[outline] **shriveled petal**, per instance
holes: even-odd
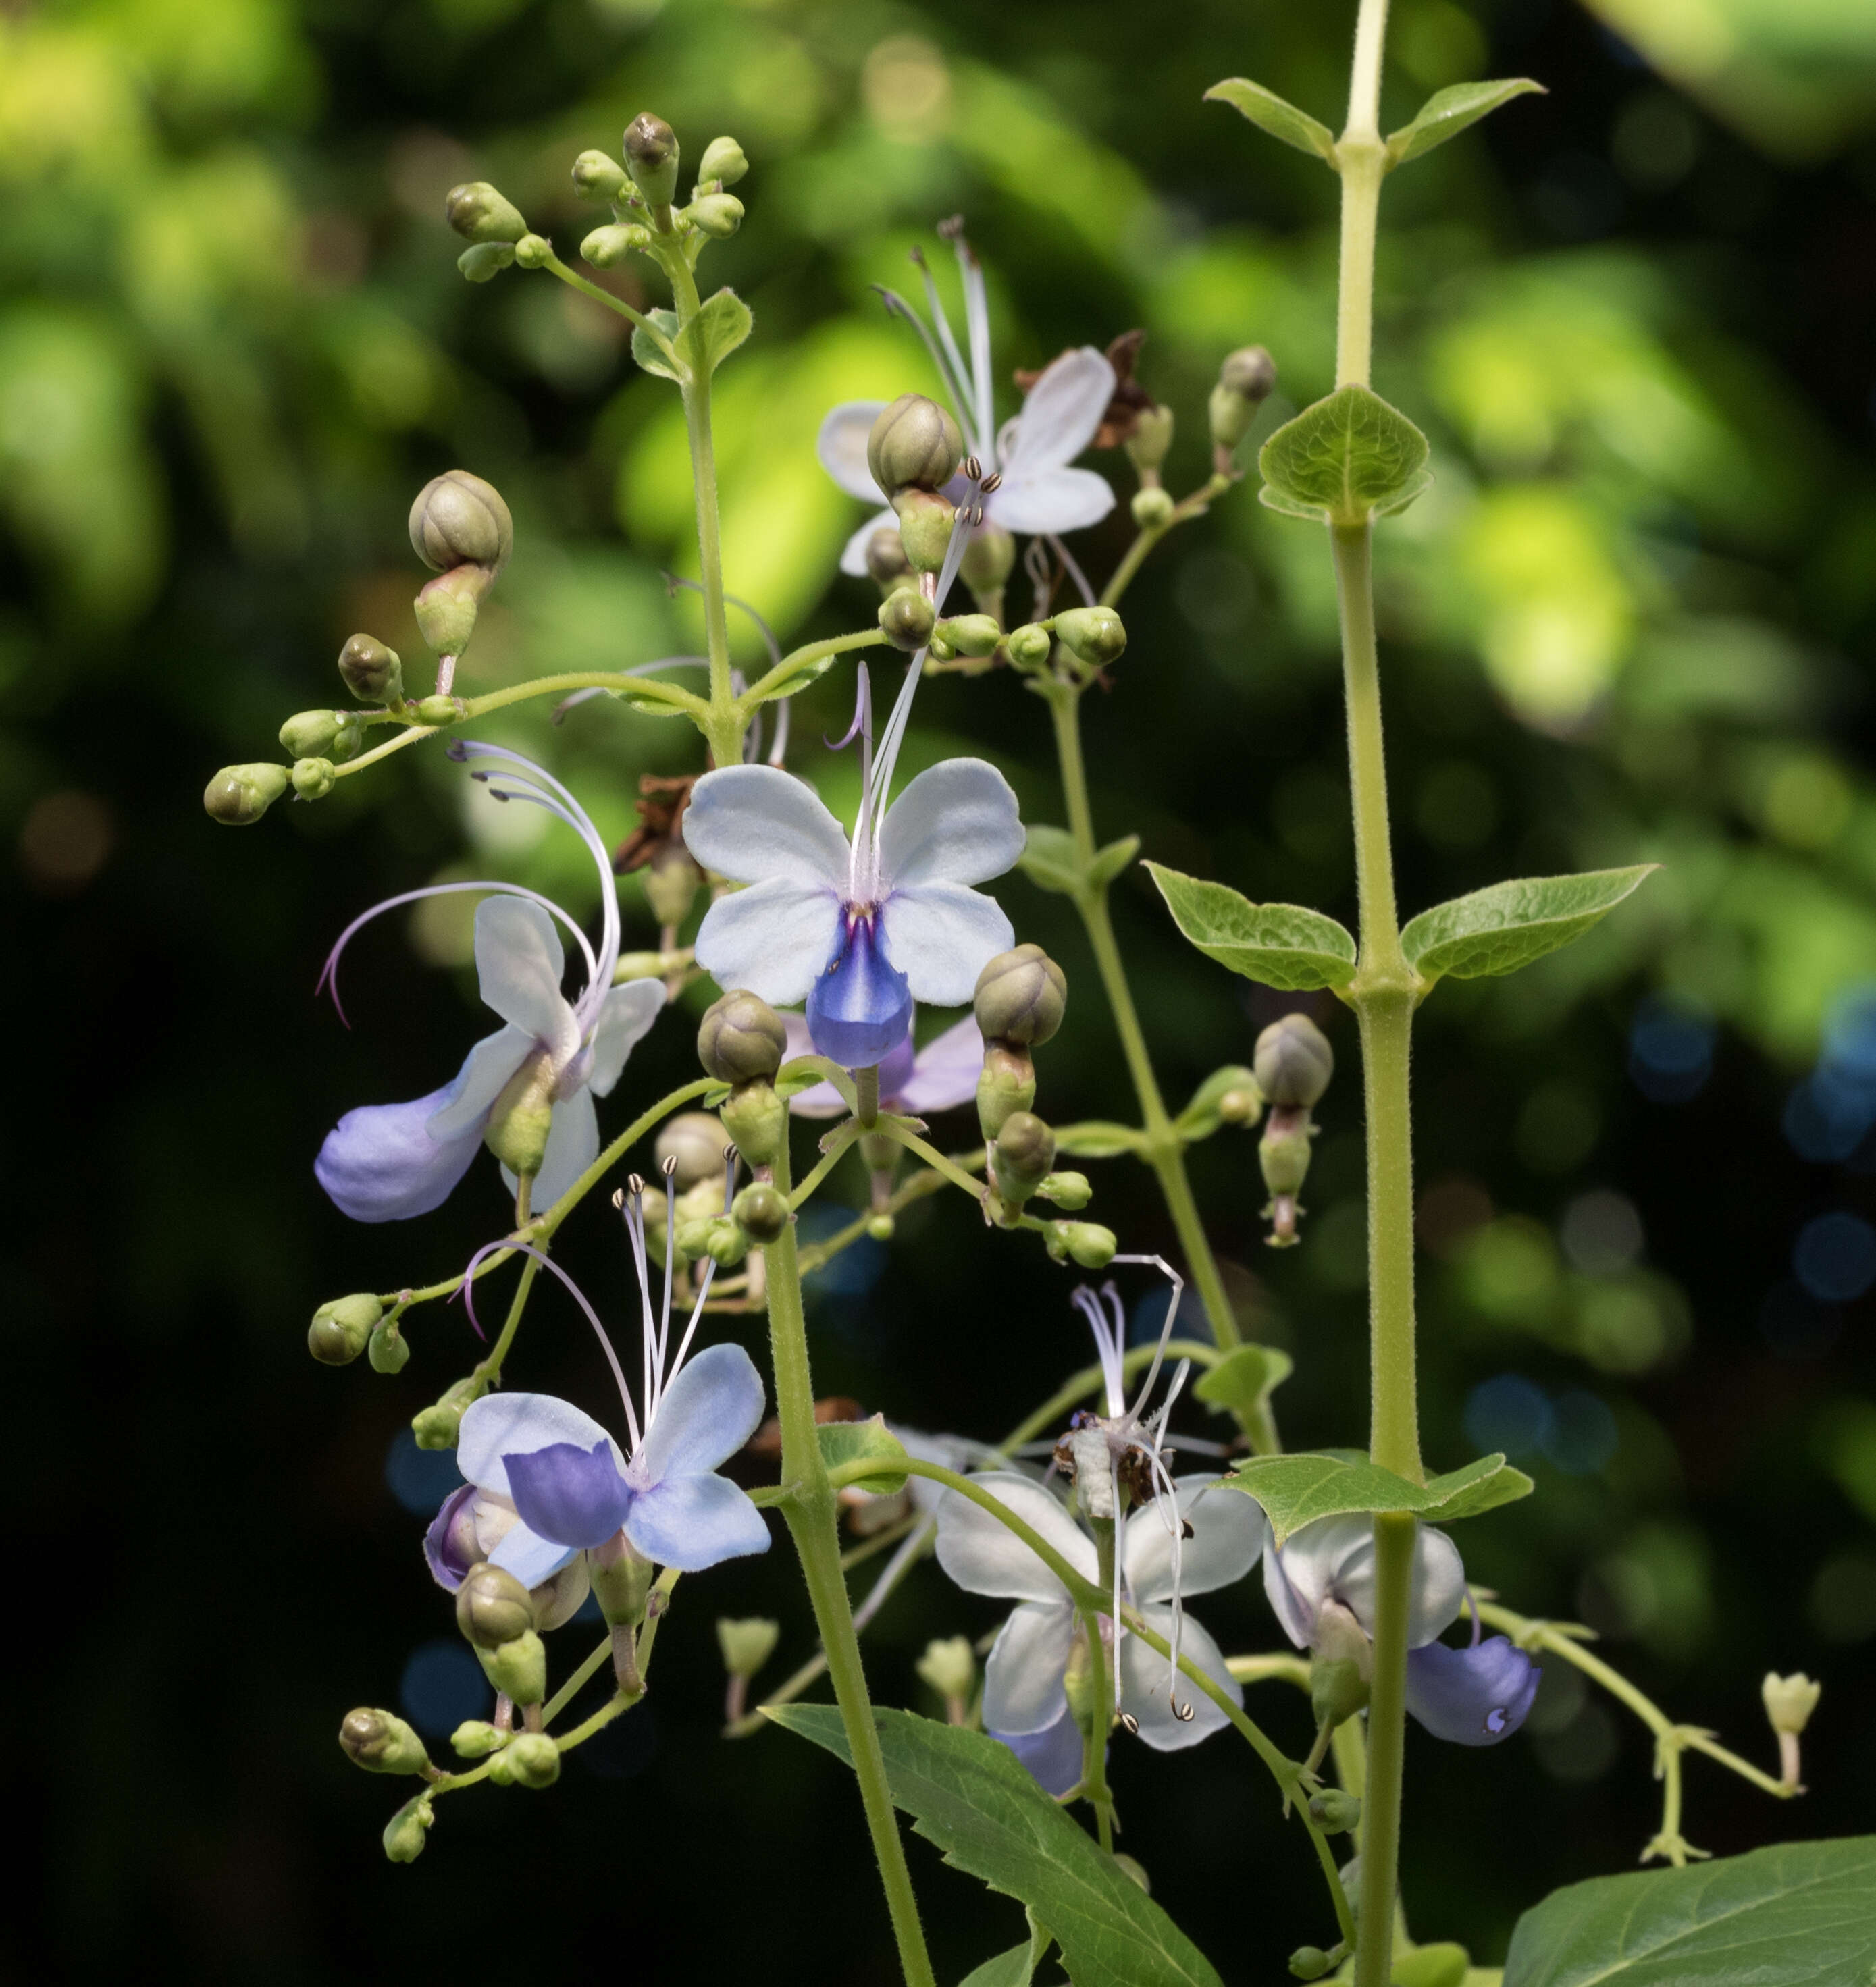
[[[616,1084],[631,1052],[651,1027],[666,1004],[664,986],[656,980],[636,980],[611,989],[603,998],[592,1037],[592,1065],[587,1086],[599,1098],[608,1097]]]
[[[1406,1708],[1426,1729],[1442,1739],[1469,1746],[1492,1746],[1518,1730],[1534,1702],[1541,1672],[1528,1655],[1503,1636],[1495,1636],[1469,1648],[1455,1648],[1435,1641],[1409,1651],[1406,1675]]]
[[[967,1015],[917,1051],[908,1074],[889,1092],[882,1065],[882,1102],[889,1100],[893,1108],[914,1115],[926,1115],[967,1103],[974,1098],[984,1053],[983,1038],[973,1015]]]
[[[508,1456],[565,1443],[590,1450],[596,1443],[612,1441],[606,1429],[576,1406],[555,1396],[533,1393],[504,1392],[481,1396],[464,1412],[459,1433],[456,1462],[467,1480],[480,1489],[513,1499],[505,1462]],[[626,1461],[612,1443],[610,1455],[622,1475]]]
[[[864,576],[868,573],[867,551],[872,538],[880,528],[898,529],[898,521],[896,514],[889,508],[870,518],[851,535],[843,549],[838,569],[851,576]]]
[[[598,1156],[600,1144],[596,1108],[589,1091],[584,1088],[553,1106],[541,1168],[532,1189],[531,1203],[538,1210],[552,1206],[572,1187]],[[512,1193],[518,1185],[514,1176],[504,1167],[503,1175]]]
[[[665,1392],[633,1467],[634,1478],[648,1488],[658,1482],[713,1472],[745,1444],[761,1421],[764,1405],[763,1383],[746,1350],[727,1341],[710,1347],[688,1361]]]
[[[1023,853],[1025,841],[1016,796],[1001,773],[981,758],[960,757],[941,761],[914,777],[892,804],[882,824],[878,849],[882,890],[942,882],[971,886],[1004,874],[1014,865]]]
[[[1169,1688],[1172,1674],[1168,1658],[1132,1634],[1123,1631],[1119,1643],[1119,1707],[1138,1721],[1139,1739],[1157,1751],[1178,1750],[1196,1744],[1230,1722],[1224,1712],[1186,1677],[1181,1674],[1177,1686],[1179,1704],[1193,1707],[1192,1719],[1183,1721],[1173,1711]],[[1181,1651],[1220,1688],[1234,1704],[1242,1705],[1242,1687],[1230,1676],[1223,1654],[1210,1634],[1188,1616],[1182,1627]],[[1143,1621],[1157,1633],[1170,1640],[1172,1612],[1169,1607],[1146,1607],[1139,1610]]]
[[[913,999],[904,974],[894,966],[880,942],[873,916],[847,917],[838,950],[808,992],[806,1014],[811,1038],[818,1052],[849,1069],[880,1065],[906,1037],[913,1017]]]
[[[504,1459],[511,1490],[520,1520],[539,1535],[566,1547],[585,1549],[599,1546],[619,1530],[632,1506],[633,1493],[615,1464],[610,1439],[604,1436],[589,1449],[575,1442],[555,1442],[538,1449],[509,1453]]]
[[[525,1029],[508,1025],[480,1041],[471,1051],[440,1105],[434,1108],[426,1127],[431,1136],[440,1142],[453,1139],[467,1132],[479,1140],[491,1109],[505,1085],[539,1046],[535,1037]]]
[[[1116,499],[1112,486],[1098,473],[1078,467],[1051,467],[1027,474],[1013,472],[985,503],[987,519],[1012,533],[1059,535],[1098,523],[1114,506]]]
[[[838,893],[825,886],[778,878],[718,899],[708,909],[695,939],[695,960],[726,990],[745,989],[774,1004],[793,1004],[806,1000],[841,935],[842,905]]]
[[[1192,1527],[1193,1536],[1182,1542],[1179,1589],[1184,1597],[1206,1592],[1234,1583],[1249,1573],[1263,1550],[1264,1520],[1260,1507],[1241,1492],[1221,1484],[1216,1476],[1188,1476],[1175,1479],[1179,1516]],[[1156,1500],[1137,1509],[1126,1520],[1122,1550],[1125,1574],[1141,1604],[1166,1602],[1173,1597],[1172,1535]]]
[[[1365,1517],[1352,1516],[1321,1520],[1300,1529],[1279,1551],[1266,1554],[1266,1593],[1293,1640],[1306,1647],[1312,1641],[1315,1616],[1325,1601],[1335,1600],[1347,1607],[1371,1638],[1375,1630],[1375,1577],[1372,1522]],[[1415,1648],[1433,1641],[1457,1618],[1463,1604],[1464,1574],[1459,1553],[1446,1534],[1423,1525],[1419,1527],[1415,1552],[1413,1607],[1409,1618],[1409,1646]],[[1292,1622],[1307,1627],[1300,1636]]]
[[[1055,1602],[1024,1602],[1013,1611],[997,1638],[984,1665],[983,1714],[985,1726],[1000,1733],[1021,1736],[1041,1731],[1054,1721],[1066,1705],[1064,1678],[1078,1624],[1073,1607],[1065,1598]]]
[[[1027,394],[1017,422],[1014,444],[1003,457],[1007,476],[1058,467],[1072,461],[1092,441],[1113,394],[1116,375],[1103,353],[1089,346],[1064,353],[1048,365]]]
[[[357,1221],[374,1223],[415,1217],[438,1207],[463,1177],[480,1145],[481,1126],[479,1122],[452,1138],[438,1139],[427,1128],[440,1107],[451,1100],[454,1085],[408,1103],[359,1107],[345,1114],[324,1141],[315,1162],[315,1179],[339,1210]]]
[[[1082,1733],[1064,1700],[1063,1708],[1054,1722],[1041,1731],[1024,1736],[990,1729],[988,1735],[1005,1745],[1048,1794],[1060,1798],[1076,1785],[1081,1776],[1083,1762]]]
[[[957,883],[936,882],[896,889],[882,906],[880,915],[888,957],[905,977],[914,1000],[941,1007],[970,1004],[979,973],[993,956],[1013,946],[1014,935],[1010,921],[994,899]]]
[[[530,1590],[539,1587],[571,1563],[578,1549],[565,1547],[534,1532],[525,1523],[518,1519],[508,1529],[489,1555],[489,1563],[503,1568]]]
[[[752,884],[777,878],[839,892],[846,886],[851,854],[846,834],[809,784],[777,767],[744,764],[707,773],[694,784],[683,822],[683,838],[691,854],[702,866],[734,880]]]
[[[868,444],[872,429],[887,403],[875,400],[856,400],[836,405],[824,418],[816,436],[816,453],[822,467],[845,493],[865,501],[877,501],[882,494],[868,464]]]
[[[552,918],[543,907],[529,899],[498,895],[484,900],[477,908],[475,920],[475,951],[481,999],[502,1019],[555,1051],[557,1058],[577,1049],[577,1030],[571,1007],[560,990],[565,967],[564,951]]]
[[[953,1490],[943,1496],[938,1506],[937,1558],[948,1576],[967,1591],[994,1597],[1058,1603],[1065,1599],[1065,1591],[1048,1567],[1000,1521]],[[1093,1580],[1098,1568],[1094,1545],[1052,1495],[1031,1479],[1013,1472],[988,1471],[971,1479],[1021,1520],[1085,1578]]]
[[[729,1558],[767,1551],[771,1539],[761,1513],[741,1488],[719,1475],[671,1477],[636,1496],[624,1529],[639,1553],[659,1564],[686,1572],[701,1571]]]

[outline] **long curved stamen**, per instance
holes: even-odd
[[[990,336],[986,285],[983,268],[960,228],[952,239],[962,275],[972,374],[977,398],[975,410],[985,462],[994,470],[1001,465],[995,460],[997,431],[994,425]]]
[[[920,316],[899,293],[886,286],[876,285],[874,288],[890,313],[903,318],[914,328],[926,349],[959,417],[968,450],[973,454],[980,453],[984,438],[971,432],[974,427],[970,395],[963,376],[961,359],[955,368]],[[956,347],[947,328],[944,326],[945,339],[954,353]],[[933,295],[934,313],[943,326],[943,313],[938,310]],[[923,267],[922,258],[915,252],[913,259]]]
[[[737,607],[754,622],[768,651],[771,667],[782,659],[778,640],[769,623],[755,607],[745,599],[727,592],[722,596],[726,605]],[[689,591],[703,594],[705,589],[699,582],[684,578],[667,569],[661,569],[661,576],[672,596],[680,591]]]
[[[1048,534],[1048,543],[1060,559],[1081,595],[1084,605],[1092,608],[1098,604],[1096,595],[1082,570],[1058,535]]]
[[[505,1250],[527,1256],[552,1273],[571,1293],[596,1332],[619,1388],[634,1451],[639,1446],[640,1438],[639,1422],[622,1368],[611,1341],[592,1306],[571,1276],[547,1255],[528,1243],[506,1240],[486,1244],[472,1257],[456,1294],[464,1298],[465,1307],[480,1336],[484,1336],[474,1315],[472,1280],[478,1264],[491,1253]]]
[[[654,1328],[649,1292],[649,1274],[643,1209],[643,1182],[636,1173],[629,1177],[627,1189],[614,1193],[613,1202],[624,1219],[641,1300],[641,1394],[646,1403],[646,1425],[650,1425],[655,1397],[654,1368]]]
[[[872,774],[872,717],[869,671],[863,660],[856,668],[856,697],[854,717],[849,728],[838,741],[824,740],[832,751],[843,750],[858,734],[860,740],[862,796],[855,824],[865,822],[870,813]],[[857,828],[849,848],[849,900],[861,901],[859,859],[862,837]]]
[[[660,1376],[657,1394],[660,1399],[668,1378],[675,1377],[674,1369],[667,1374],[666,1365],[670,1324],[673,1261],[676,1196],[674,1179],[677,1162],[674,1155],[666,1159],[663,1166],[666,1201],[665,1240],[663,1301],[659,1334],[658,1361]],[[656,1402],[648,1411],[648,1419],[656,1410]]]
[[[919,269],[932,319],[954,376],[966,396],[959,410],[961,423],[967,431],[976,430],[970,444],[970,453],[993,447],[994,437],[980,422],[982,382],[960,351],[923,252],[915,246],[910,258]],[[950,238],[955,233],[953,224],[940,224],[940,235]]]
[[[1149,1467],[1155,1486],[1155,1503],[1162,1522],[1167,1524],[1170,1540],[1172,1587],[1171,1631],[1168,1638],[1169,1656],[1169,1703],[1176,1715],[1180,1712],[1178,1698],[1179,1660],[1183,1628],[1183,1555],[1185,1520],[1180,1511],[1176,1487],[1156,1443],[1149,1452]]]
[[[434,885],[394,895],[361,914],[345,928],[329,953],[314,990],[315,997],[329,987],[336,1010],[346,1026],[350,1026],[337,993],[336,973],[340,957],[349,942],[359,929],[382,914],[406,904],[442,895],[471,891],[509,895],[535,902],[564,924],[579,946],[590,975],[597,973],[597,963],[583,930],[563,909],[542,893],[521,886],[486,879]]]
[[[1159,1341],[1145,1380],[1136,1396],[1131,1416],[1137,1421],[1160,1371],[1184,1288],[1184,1280],[1160,1255],[1117,1255],[1110,1260],[1114,1263],[1127,1263],[1157,1267],[1169,1280],[1172,1289]],[[1112,1283],[1105,1287],[1119,1308],[1118,1294]]]
[[[708,668],[708,657],[693,656],[673,656],[631,666],[623,673],[628,676],[649,676],[668,670],[682,668]],[[582,704],[602,697],[616,697],[617,693],[600,685],[573,692],[552,708],[549,721],[558,727],[569,713]]]
[[[1095,1341],[1098,1360],[1102,1371],[1108,1412],[1111,1417],[1122,1415],[1125,1407],[1121,1343],[1095,1292],[1087,1286],[1080,1286],[1071,1294],[1071,1300],[1087,1320]]]

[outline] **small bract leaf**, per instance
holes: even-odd
[[[1521,879],[1496,884],[1424,912],[1409,921],[1401,933],[1402,946],[1409,963],[1426,978],[1468,978],[1509,973],[1584,934],[1636,889],[1658,865],[1646,865],[1558,877]]]
[[[1287,905],[1255,905],[1226,886],[1202,881],[1149,861],[1146,865],[1183,934],[1204,955],[1256,981],[1287,992],[1310,990],[1343,984],[1354,976],[1357,955],[1354,939],[1337,921],[1309,909]]]
[[[1213,1406],[1245,1415],[1253,1414],[1265,1404],[1270,1395],[1294,1371],[1294,1360],[1278,1348],[1246,1344],[1234,1349],[1199,1377],[1193,1387],[1195,1395]]]
[[[1025,852],[1018,862],[1024,874],[1040,888],[1057,893],[1071,893],[1081,887],[1084,875],[1073,836],[1064,828],[1039,822],[1027,826]]]
[[[1382,1512],[1411,1512],[1430,1523],[1443,1523],[1473,1516],[1530,1493],[1532,1480],[1496,1453],[1418,1486],[1361,1458],[1321,1452],[1260,1457],[1246,1461],[1227,1481],[1257,1500],[1269,1519],[1279,1546],[1301,1527],[1327,1516]]]
[[[1030,1941],[985,1962],[967,1975],[960,1987],[1029,1987],[1034,1972]]]
[[[1283,513],[1345,527],[1358,526],[1372,515],[1389,515],[1410,504],[1432,482],[1427,440],[1411,420],[1366,387],[1351,385],[1314,404],[1273,433],[1260,451],[1260,501]]]
[[[1262,86],[1240,77],[1220,82],[1205,93],[1205,100],[1228,103],[1266,133],[1301,150],[1321,157],[1332,167],[1337,166],[1334,136],[1329,128]]]
[[[749,336],[754,321],[749,307],[731,290],[726,286],[704,302],[693,322],[690,336],[700,344],[707,372],[712,372]]]
[[[1429,100],[1409,124],[1388,137],[1387,148],[1390,167],[1417,157],[1444,143],[1512,99],[1526,93],[1546,93],[1540,85],[1527,78],[1507,80],[1462,83],[1441,89]]]
[[[792,695],[819,679],[838,659],[837,653],[829,649],[815,652],[811,649],[784,658],[771,679],[764,680],[758,700],[764,703]]]
[[[830,1470],[860,1462],[877,1462],[884,1466],[878,1475],[868,1475],[849,1479],[846,1486],[872,1494],[892,1495],[904,1489],[907,1476],[903,1467],[895,1470],[890,1466],[895,1460],[903,1465],[908,1456],[902,1442],[887,1429],[882,1416],[876,1415],[865,1422],[824,1422],[817,1425],[817,1436],[824,1459]]]
[[[1876,1836],[1844,1840],[1783,1844],[1692,1867],[1596,1878],[1563,1887],[1523,1914],[1513,1931],[1502,1987],[1869,1987],[1876,1937]]]
[[[1141,841],[1138,835],[1129,835],[1111,843],[1098,851],[1088,869],[1089,881],[1098,888],[1111,883],[1132,862],[1138,853]]]
[[[630,346],[635,363],[644,371],[677,382],[688,376],[687,370],[674,366],[673,360],[641,326],[634,327]],[[664,309],[655,309],[645,314],[667,339],[674,340],[679,330],[677,312]]]

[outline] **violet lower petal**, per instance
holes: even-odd
[[[1406,1680],[1407,1709],[1426,1729],[1448,1742],[1473,1746],[1493,1745],[1518,1730],[1530,1709],[1542,1672],[1527,1654],[1503,1636],[1496,1636],[1466,1648],[1435,1642],[1409,1651]]]
[[[888,959],[873,916],[851,915],[846,919],[837,950],[808,993],[805,1012],[816,1050],[845,1068],[856,1068],[878,1065],[904,1040],[910,1027],[914,1003],[905,977]]]
[[[468,1571],[484,1557],[476,1538],[473,1506],[478,1493],[474,1484],[464,1483],[450,1493],[427,1530],[423,1547],[432,1577],[447,1591],[455,1592]]]
[[[1049,1726],[1034,1733],[1011,1735],[991,1730],[988,1735],[1007,1747],[1046,1793],[1059,1799],[1080,1782],[1083,1766],[1083,1739],[1081,1730],[1065,1705],[1060,1715]]]
[[[444,1140],[431,1136],[427,1125],[439,1111],[452,1101],[459,1084],[454,1082],[427,1096],[405,1103],[359,1107],[345,1114],[323,1142],[313,1169],[319,1184],[342,1213],[361,1222],[377,1223],[420,1216],[440,1206],[465,1174],[481,1143],[481,1122]]]
[[[509,1453],[504,1459],[511,1493],[521,1520],[535,1533],[565,1547],[590,1548],[601,1545],[619,1530],[630,1508],[633,1494],[613,1463],[610,1442],[602,1441],[589,1449],[573,1443],[558,1443],[524,1453]]]

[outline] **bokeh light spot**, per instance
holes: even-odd
[[[385,1465],[386,1482],[403,1508],[427,1520],[434,1516],[440,1504],[464,1481],[453,1450],[428,1450],[419,1448],[410,1428],[400,1429],[387,1450]]]
[[[1841,1210],[1813,1218],[1800,1231],[1793,1253],[1793,1270],[1799,1283],[1809,1294],[1824,1303],[1848,1303],[1862,1297],[1876,1281],[1876,1228],[1861,1217]]]
[[[399,1699],[406,1718],[427,1737],[448,1734],[466,1719],[487,1717],[493,1706],[493,1692],[477,1660],[462,1641],[438,1638],[420,1645],[407,1659],[399,1686]]]

